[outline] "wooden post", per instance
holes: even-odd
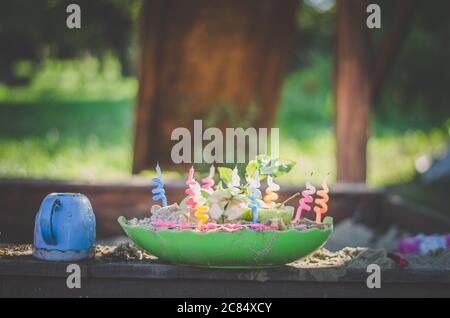
[[[171,165],[170,152],[175,142],[170,139],[172,130],[177,127],[185,127],[191,130],[192,135],[193,120],[211,118],[213,105],[232,108],[215,116],[217,121],[211,124],[220,128],[229,127],[239,127],[241,123],[230,123],[229,112],[237,112],[233,118],[241,119],[250,105],[256,104],[259,111],[251,120],[250,125],[256,127],[270,127],[274,120],[279,91],[282,81],[285,68],[289,62],[295,37],[298,0],[245,0],[212,1],[208,0],[149,0],[144,2],[142,14],[139,80],[139,91],[137,100],[133,173],[152,167],[159,161],[163,166]]]
[[[366,152],[368,136],[369,116],[371,105],[369,70],[369,57],[368,36],[366,22],[366,2],[359,0],[338,0],[337,5],[337,34],[336,57],[336,74],[335,79],[336,111],[337,165],[337,180],[347,182],[364,182],[366,178]]]

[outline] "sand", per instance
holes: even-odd
[[[295,267],[309,268],[332,267],[362,268],[364,269],[370,264],[378,264],[383,269],[391,269],[396,268],[395,262],[387,256],[386,250],[382,249],[372,249],[361,247],[348,247],[336,252],[332,252],[324,248],[320,249],[309,256],[301,260],[289,264]]]
[[[11,257],[27,256],[31,256],[32,254],[32,245],[30,244],[0,244],[0,258]]]
[[[145,260],[153,260],[158,258],[142,250],[132,243],[128,242],[120,244],[116,246],[112,246],[96,245],[96,260],[103,261],[122,261]]]
[[[303,259],[294,262],[288,265],[299,268],[321,268],[364,269],[370,264],[377,264],[383,269],[393,269],[397,268],[397,264],[389,256],[385,249],[375,249],[364,247],[346,247],[338,251],[333,252],[323,248]],[[96,261],[135,261],[156,260],[156,257],[140,249],[130,242],[122,242],[116,246],[100,245],[96,245]],[[412,254],[405,257],[409,263],[406,268],[411,269],[450,270],[450,249],[433,252],[426,255]],[[0,245],[0,258],[18,258],[27,257],[32,255],[32,247],[29,243],[24,245]]]
[[[122,242],[116,246],[96,245],[96,250],[95,259],[99,261],[120,261],[143,260],[157,259],[156,257],[142,250],[132,243],[128,242]],[[6,244],[4,245],[0,245],[0,259],[17,258],[32,256],[32,244]]]

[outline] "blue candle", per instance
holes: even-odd
[[[167,199],[165,195],[164,184],[162,179],[162,175],[161,170],[159,165],[158,163],[156,167],[157,177],[152,179],[152,181],[157,187],[153,189],[152,190],[153,195],[152,199],[156,201],[161,200],[163,208],[167,206]]]
[[[252,189],[252,192],[248,196],[250,202],[249,202],[248,206],[252,211],[252,218],[253,224],[257,224],[258,222],[258,209],[260,206],[260,204],[256,198],[261,196],[261,192],[257,189]]]
[[[249,201],[248,206],[252,211],[252,218],[253,224],[257,224],[258,222],[258,210],[261,206],[258,200],[259,197],[261,197],[261,193],[259,189],[260,185],[259,174],[256,170],[255,175],[253,178],[248,178],[249,187],[250,189],[250,193],[248,196]]]

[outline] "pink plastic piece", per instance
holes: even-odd
[[[175,227],[177,224],[174,222],[167,222],[159,220],[158,219],[155,223],[155,226],[158,227]]]
[[[257,223],[258,224],[253,224],[249,225],[250,228],[259,229],[277,229],[277,227],[275,226],[268,226],[263,224]]]
[[[214,223],[207,223],[201,225],[199,229],[203,231],[214,230],[225,230],[231,232],[244,228],[263,229],[279,229],[275,226],[269,226],[262,224],[251,224],[245,225],[229,223],[221,225]],[[154,224],[155,227],[173,228],[182,229],[189,229],[194,227],[189,224],[178,224],[175,222],[168,222],[157,220]]]
[[[218,225],[215,223],[205,223],[207,224],[203,224],[202,227],[203,228],[209,230],[214,230],[218,228]]]
[[[242,225],[238,224],[234,224],[226,223],[228,224],[224,224],[223,227],[229,229],[238,229],[242,227]]]

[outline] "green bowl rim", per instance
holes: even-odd
[[[118,222],[123,229],[128,228],[139,228],[144,229],[150,232],[183,232],[181,231],[187,232],[191,232],[194,234],[202,235],[206,235],[216,233],[223,233],[230,234],[239,232],[244,231],[248,231],[255,232],[253,229],[247,228],[238,229],[233,231],[228,232],[222,231],[198,231],[191,229],[172,229],[166,228],[158,229],[154,230],[144,226],[140,225],[129,225],[127,219],[123,216],[118,217]],[[304,233],[311,231],[322,231],[333,230],[333,218],[327,215],[324,219],[322,224],[329,226],[326,228],[319,228],[315,227],[300,231]],[[278,230],[271,229],[266,230],[261,230],[267,233],[275,232],[278,233],[296,232],[300,230],[296,229]]]

